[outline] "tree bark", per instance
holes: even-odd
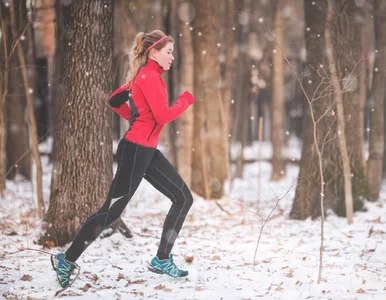
[[[378,0],[374,0],[374,18],[375,40],[375,48],[376,50],[372,84],[370,108],[370,133],[369,148],[368,171],[368,181],[370,194],[369,199],[374,201],[378,200],[382,181],[382,174],[384,147],[384,114],[385,86],[386,78],[385,74],[386,66],[386,33],[384,29],[386,22],[386,5],[385,1]]]
[[[334,12],[331,35],[333,42],[337,73],[341,81],[341,87],[348,85],[346,91],[343,95],[343,103],[345,114],[345,121],[346,137],[348,152],[350,159],[350,164],[354,206],[356,210],[363,208],[363,200],[368,198],[369,194],[368,183],[366,175],[367,171],[363,163],[364,159],[364,142],[361,138],[363,129],[358,126],[361,122],[361,98],[362,94],[360,89],[361,77],[366,75],[360,73],[361,54],[362,52],[360,34],[360,25],[357,20],[363,17],[363,8],[359,8],[353,1],[347,0],[341,0],[334,2],[336,10]],[[343,196],[342,185],[337,185],[333,188],[337,191],[337,201],[335,209],[338,215],[345,216],[345,200]],[[342,170],[339,174],[342,179]],[[335,176],[339,175],[335,172]]]
[[[53,168],[49,209],[45,217],[44,232],[40,242],[44,243],[47,239],[54,241],[56,245],[64,245],[73,239],[81,223],[99,208],[105,200],[112,177],[111,111],[105,101],[111,93],[112,82],[113,40],[113,20],[114,0],[105,0],[96,2],[75,0],[70,3],[59,2],[57,8],[57,15],[60,22],[58,26],[59,33],[57,43],[61,46],[59,75],[60,83],[58,91],[57,113],[58,125],[54,141]]]
[[[320,205],[321,183],[320,169],[318,162],[318,154],[314,142],[314,127],[311,115],[311,110],[309,104],[306,99],[303,122],[302,140],[303,144],[300,165],[298,184],[296,188],[295,197],[290,214],[290,218],[303,220],[312,215],[316,216],[320,215]],[[304,1],[305,21],[305,37],[307,58],[307,65],[317,69],[319,68],[321,64],[326,65],[325,48],[325,43],[323,38],[324,34],[327,8],[327,2],[325,0],[316,2],[314,6],[308,1]],[[303,84],[309,98],[312,99],[315,92],[321,84],[321,78],[317,73],[310,68],[304,71],[311,74],[304,79]],[[329,99],[326,97],[312,104],[312,110],[316,119],[320,118],[329,104]],[[324,129],[328,127],[328,119],[332,118],[327,116],[321,120],[316,128],[316,136],[320,147],[323,142],[323,138],[327,132]],[[319,90],[326,88],[329,84],[322,84]],[[312,176],[307,179],[302,179],[307,177]]]
[[[272,168],[271,181],[278,181],[284,177],[285,166],[283,157],[284,135],[284,58],[278,46],[275,44],[273,59],[273,71],[272,75],[273,77],[272,110],[272,129],[271,133],[272,151]],[[274,2],[275,10],[275,37],[276,41],[280,47],[284,47],[284,35],[283,37],[284,30],[282,18],[282,8],[283,0],[277,0]]]
[[[342,158],[344,185],[344,195],[347,220],[350,225],[353,221],[353,206],[352,195],[351,172],[346,140],[345,117],[341,88],[338,76],[336,72],[336,68],[333,49],[335,48],[332,43],[331,32],[332,19],[334,8],[334,4],[333,0],[328,0],[327,25],[325,32],[325,36],[327,51],[327,55],[333,88],[334,92],[332,97],[335,97],[337,112],[337,125],[339,146],[340,154]]]
[[[347,84],[343,98],[347,147],[350,159],[350,165],[352,176],[352,190],[354,206],[354,211],[363,208],[363,200],[367,192],[367,183],[364,184],[364,174],[362,153],[363,141],[359,141],[360,134],[354,124],[359,124],[360,108],[360,93],[357,81],[352,79],[357,78],[359,71],[357,64],[360,60],[360,47],[354,42],[358,28],[353,17],[357,13],[354,2],[340,0],[335,3],[336,10],[332,19],[332,43],[334,48],[327,51],[334,51],[337,75],[342,82],[341,89]],[[336,121],[333,112],[337,110],[329,93],[332,84],[331,79],[320,85],[321,77],[312,69],[311,76],[306,78],[304,83],[307,88],[307,92],[310,98],[320,98],[312,104],[316,120],[326,113],[318,123],[317,134],[320,146],[324,144],[326,135],[330,132],[329,142],[323,147],[324,189],[324,205],[325,209],[329,207],[341,216],[346,216],[345,204],[342,159],[339,148],[338,140],[334,138],[338,133]],[[296,189],[295,197],[290,217],[298,219],[304,219],[310,216],[315,217],[321,215],[320,206],[317,200],[320,194],[320,181],[315,150],[311,142],[312,125],[309,108],[306,108],[304,120],[302,157],[300,163],[299,179],[309,175],[315,175],[306,181],[300,182]],[[330,75],[328,70],[325,52],[324,31],[327,7],[326,1],[315,2],[314,6],[306,0],[305,4],[306,38],[307,58],[309,65],[316,69],[328,79]],[[327,89],[321,97],[320,91]]]
[[[207,178],[210,194],[210,198],[222,198],[224,190],[224,181],[228,177],[225,166],[223,162],[229,156],[226,152],[224,141],[224,124],[225,120],[223,102],[219,87],[220,83],[219,52],[217,45],[219,36],[219,27],[218,20],[220,16],[220,11],[218,6],[215,2],[203,0],[199,0],[195,2],[196,4],[196,14],[193,39],[195,49],[197,54],[195,64],[195,84],[194,82],[195,99],[200,99],[204,109],[205,121],[195,125],[195,128],[199,127],[204,130],[204,134],[203,138],[199,143],[205,146],[207,150],[202,152],[203,155],[208,157],[207,175],[204,175],[205,169],[199,169],[201,179]]]
[[[184,4],[178,13],[181,14],[179,23],[181,35],[179,38],[179,46],[181,61],[181,92],[186,90],[191,92],[194,96],[194,61],[192,36],[189,25],[185,23],[192,19],[191,13],[193,14],[188,4]],[[191,106],[178,120],[178,127],[179,133],[177,136],[177,142],[176,142],[178,150],[177,154],[178,160],[178,170],[181,176],[190,187],[192,180],[192,159],[194,115],[194,107]],[[179,4],[182,5],[183,1],[179,0]]]

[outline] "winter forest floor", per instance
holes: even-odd
[[[379,202],[367,204],[368,212],[354,214],[354,225],[347,225],[346,220],[329,214],[325,224],[325,240],[323,282],[317,285],[320,238],[320,220],[295,221],[288,218],[295,191],[294,182],[298,173],[298,166],[287,165],[285,180],[275,183],[269,181],[271,167],[268,162],[261,162],[261,199],[258,201],[258,164],[253,163],[246,166],[244,180],[234,180],[231,192],[227,186],[226,196],[218,201],[206,201],[195,195],[195,201],[173,250],[177,265],[186,268],[190,273],[188,277],[175,279],[147,271],[147,262],[155,255],[164,218],[169,208],[169,200],[157,192],[144,180],[123,215],[123,219],[135,235],[132,239],[125,239],[121,234],[117,233],[108,238],[98,239],[85,252],[77,262],[81,268],[80,275],[73,285],[57,297],[75,299],[261,299],[386,299],[386,228],[386,185],[383,186],[382,196]],[[33,251],[25,251],[9,254],[23,248],[42,249],[32,242],[40,230],[40,222],[35,213],[30,184],[19,179],[15,182],[7,182],[8,188],[5,199],[0,200],[0,299],[53,299],[60,288],[49,260],[49,255]],[[275,195],[284,196],[292,186],[291,190],[278,204],[264,228],[256,256],[255,267],[253,260],[262,222],[260,216],[265,220],[276,204]],[[48,206],[51,166],[43,156],[44,184],[44,196]],[[299,159],[300,147],[290,148],[288,159]],[[270,146],[265,144],[263,151],[264,156],[269,156]],[[56,254],[65,248],[53,248],[47,251]],[[246,155],[252,156],[256,149],[249,148]]]

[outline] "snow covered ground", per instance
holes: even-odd
[[[205,201],[196,195],[194,204],[173,250],[177,264],[190,272],[189,277],[176,279],[151,273],[147,269],[147,263],[156,252],[163,222],[171,202],[156,191],[144,180],[122,217],[135,235],[131,240],[117,233],[108,238],[96,240],[77,261],[81,268],[80,275],[73,285],[57,297],[72,299],[260,299],[386,299],[386,227],[386,185],[383,189],[381,200],[376,203],[367,203],[368,212],[354,214],[354,225],[347,225],[346,219],[331,215],[326,219],[323,282],[317,285],[320,237],[320,220],[295,221],[288,218],[294,194],[294,186],[273,212],[276,202],[275,194],[279,197],[287,193],[298,173],[298,166],[288,165],[285,179],[277,183],[269,182],[271,166],[266,162],[261,162],[261,199],[258,199],[257,163],[249,164],[245,170],[245,179],[234,181],[231,192],[227,186],[226,196],[218,201]],[[32,241],[39,234],[40,221],[36,216],[30,190],[30,184],[20,179],[16,182],[8,182],[7,198],[0,200],[0,299],[53,299],[60,288],[50,264],[49,255],[35,251],[17,251],[25,248],[42,249]],[[44,157],[44,195],[48,202],[51,167]],[[262,222],[271,211],[272,214],[263,231],[254,264],[253,260]],[[300,148],[291,148],[287,153],[295,159],[300,159]],[[270,145],[264,144],[263,153],[266,158],[270,152]],[[256,148],[246,150],[248,157],[255,156]],[[57,253],[64,248],[54,248],[46,251]]]

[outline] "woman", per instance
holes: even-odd
[[[132,75],[128,83],[121,87],[112,94],[108,101],[113,110],[130,123],[129,129],[119,143],[116,155],[118,166],[105,203],[95,214],[89,217],[80,229],[68,250],[55,256],[54,264],[59,282],[63,288],[68,286],[71,272],[75,267],[75,262],[83,252],[99,235],[103,230],[119,217],[135,192],[143,178],[172,201],[172,205],[164,223],[160,244],[156,256],[151,260],[149,268],[151,271],[176,277],[186,276],[188,272],[178,268],[173,261],[171,251],[188,212],[193,202],[191,192],[181,177],[161,152],[157,148],[159,135],[164,125],[178,118],[194,101],[193,96],[187,91],[180,95],[178,99],[172,106],[168,107],[167,89],[164,81],[160,75],[165,71],[169,70],[174,59],[173,55],[174,41],[170,36],[166,36],[162,31],[156,30],[148,34],[142,32],[137,35],[130,56],[130,64]]]

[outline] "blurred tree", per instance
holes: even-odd
[[[374,19],[375,41],[375,59],[371,92],[370,113],[370,135],[369,148],[368,171],[368,180],[371,200],[378,200],[382,181],[383,156],[385,147],[384,144],[384,125],[384,111],[385,91],[386,75],[385,77],[386,63],[386,33],[384,29],[386,22],[386,1],[374,0]]]
[[[273,60],[273,67],[272,80],[273,84],[272,89],[272,121],[271,130],[272,156],[272,167],[271,180],[276,181],[282,179],[285,175],[285,163],[283,158],[284,136],[284,61],[284,57],[279,47],[284,47],[284,26],[282,18],[283,0],[276,0],[273,2],[274,8],[274,34],[276,42],[274,49]]]
[[[220,83],[219,54],[219,47],[217,46],[219,38],[219,25],[220,9],[216,2],[204,0],[194,1],[196,10],[196,17],[194,23],[193,40],[195,52],[194,91],[196,101],[194,107],[195,112],[194,129],[195,134],[193,147],[195,150],[193,154],[193,190],[207,199],[214,198],[222,198],[224,190],[224,181],[228,176],[224,162],[228,157],[225,146],[224,139],[224,122],[226,121],[224,115],[224,107],[219,87]]]
[[[179,0],[178,3],[179,6],[178,11],[179,26],[181,35],[178,40],[179,40],[178,48],[179,50],[176,59],[180,61],[180,68],[181,80],[180,92],[189,91],[194,95],[194,64],[193,45],[192,34],[190,30],[190,22],[194,19],[195,13],[195,7],[189,2],[184,2],[183,0]],[[186,112],[179,117],[178,122],[178,132],[176,144],[178,150],[177,154],[178,168],[179,173],[188,185],[191,186],[192,172],[192,159],[193,137],[194,106],[190,106]]]
[[[11,51],[13,44],[9,43],[10,35],[9,31],[10,17],[10,13],[9,8],[5,6],[5,4],[2,0],[0,3],[1,30],[0,43],[0,65],[1,69],[0,74],[0,142],[0,196],[3,197],[6,186],[6,174],[7,170],[6,155],[6,135],[7,131],[6,104],[6,99],[8,91],[9,71],[10,56],[12,55]]]
[[[23,80],[22,69],[20,66],[17,55],[13,55],[10,59],[10,63],[8,89],[8,96],[6,100],[7,114],[7,165],[8,179],[14,179],[16,174],[20,174],[29,179],[31,178],[31,165],[30,155],[29,134],[26,116],[26,95]],[[35,78],[34,59],[32,51],[32,29],[28,22],[26,1],[18,1],[13,4],[14,10],[16,31],[20,32],[27,28],[22,37],[21,43],[26,60],[28,71],[28,79],[31,89],[29,93],[35,95],[36,89],[34,84]],[[8,44],[12,44],[14,40],[19,38],[19,36],[13,39],[11,29],[11,23],[9,21]]]
[[[57,128],[54,141],[53,166],[49,209],[45,217],[44,230],[39,243],[44,243],[48,240],[54,241],[56,245],[64,245],[73,239],[79,226],[86,218],[97,210],[105,200],[112,177],[111,112],[106,102],[112,88],[113,38],[113,19],[114,0],[88,1],[75,0],[70,2],[64,1],[57,3],[58,28],[57,43],[61,49],[58,59],[60,84],[58,88],[57,117]],[[120,220],[121,232],[131,234]]]
[[[54,128],[55,124],[55,101],[53,88],[56,86],[53,83],[55,67],[55,61],[54,63],[56,46],[55,39],[55,21],[56,17],[55,12],[55,0],[42,0],[41,5],[39,12],[39,16],[40,22],[43,32],[43,46],[44,54],[46,58],[48,86],[47,105],[47,111],[48,127],[51,132]],[[54,133],[50,132],[52,135]]]
[[[237,12],[238,21],[241,26],[236,26],[236,35],[238,55],[238,62],[235,69],[236,74],[236,84],[235,99],[233,107],[234,113],[234,118],[232,126],[232,141],[239,143],[238,152],[234,177],[239,178],[243,178],[244,168],[244,148],[247,146],[249,125],[251,121],[250,105],[251,101],[251,60],[249,50],[249,39],[253,20],[251,17],[253,1],[249,0],[243,0],[238,2],[234,5]]]

